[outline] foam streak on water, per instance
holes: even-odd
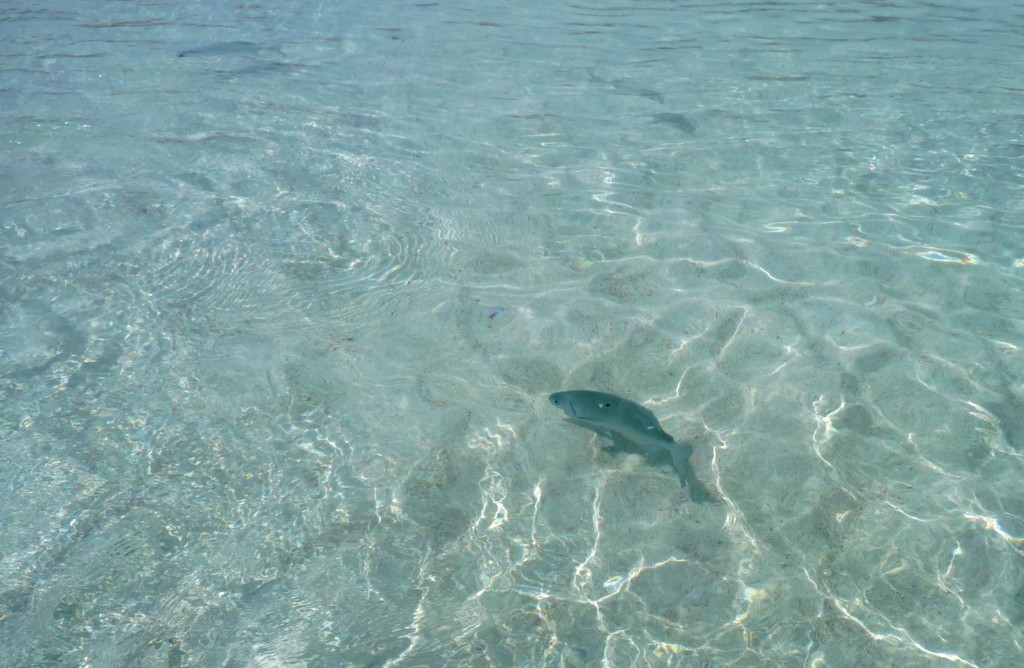
[[[1019,96],[1024,16],[1002,2],[702,3],[381,2],[111,3],[70,0],[53,7],[11,1],[0,15],[0,666],[934,666],[1019,666],[1024,656],[1024,384],[1024,119]],[[670,434],[693,443],[695,473],[723,502],[694,505],[669,466],[603,450],[608,441],[561,420],[546,395],[577,387],[613,392],[647,404]]]

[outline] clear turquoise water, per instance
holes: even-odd
[[[1024,117],[1020,71],[1024,11],[1006,2],[439,3],[73,2],[7,2],[0,20],[0,666],[1020,666],[1024,652],[1024,385]],[[562,388],[604,389],[646,403],[669,433],[694,442],[696,472],[724,503],[694,505],[670,469],[600,451],[601,440],[560,420],[546,395]]]

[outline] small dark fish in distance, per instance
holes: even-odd
[[[280,52],[280,47],[264,47],[257,43],[248,41],[229,41],[227,42],[220,42],[178,52],[177,57],[212,57],[242,55],[255,55],[264,50]]]

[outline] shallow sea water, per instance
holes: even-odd
[[[1024,658],[1024,355],[1024,116],[1020,75],[1024,13],[1001,2],[705,3],[375,2],[8,2],[0,12],[0,666],[1019,666]],[[667,431],[694,444],[696,473],[723,503],[694,505],[670,468],[604,452],[601,439],[562,421],[546,395],[570,387],[609,391],[646,403]]]

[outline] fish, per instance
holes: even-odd
[[[644,87],[629,80],[623,79],[618,79],[610,82],[614,90],[622,94],[639,96],[651,100],[660,104],[665,104],[665,97],[658,91]]]
[[[660,113],[652,116],[652,122],[665,124],[673,127],[681,131],[685,134],[690,135],[694,134],[696,129],[694,125],[687,117],[680,113]]]
[[[689,462],[693,449],[691,444],[678,442],[663,430],[656,416],[647,408],[633,401],[608,393],[586,390],[572,390],[553,393],[549,397],[549,401],[563,412],[565,418],[570,422],[611,440],[614,445],[608,449],[642,454],[650,465],[668,457],[682,485],[688,489],[691,499],[696,502],[703,503],[718,501],[697,478]]]
[[[210,57],[233,56],[250,56],[259,54],[261,51],[268,50],[280,52],[280,47],[265,47],[253,42],[245,41],[229,41],[227,42],[220,42],[178,52],[177,57]]]
[[[660,92],[646,87],[631,80],[627,79],[618,79],[609,81],[596,76],[592,69],[588,68],[591,82],[603,85],[609,85],[618,93],[625,95],[632,95],[642,97],[661,104],[665,104],[665,98]]]

